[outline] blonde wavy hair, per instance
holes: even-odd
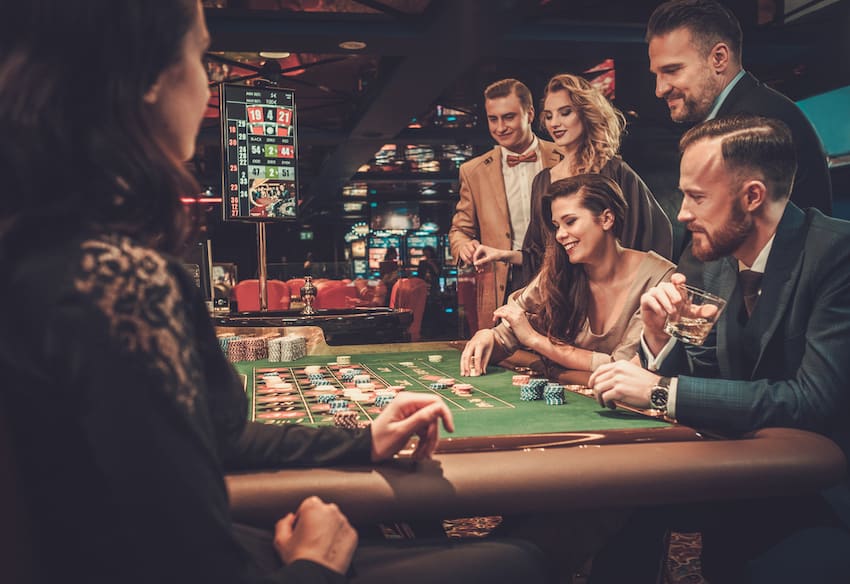
[[[618,153],[626,123],[624,115],[610,103],[601,91],[579,76],[564,73],[556,75],[550,79],[544,91],[539,124],[544,131],[548,131],[542,113],[546,97],[551,93],[562,90],[566,91],[583,125],[585,137],[583,143],[578,150],[575,173],[597,173]]]

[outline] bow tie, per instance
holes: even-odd
[[[526,154],[520,155],[507,155],[507,163],[509,167],[513,167],[523,162],[537,162],[537,154],[536,149]]]

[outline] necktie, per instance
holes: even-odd
[[[537,154],[536,149],[532,151],[522,155],[507,155],[507,163],[509,167],[513,167],[517,165],[522,162],[537,162]]]
[[[748,318],[752,313],[753,309],[759,295],[760,285],[763,275],[762,273],[749,270],[741,270],[739,273],[739,281],[742,288],[743,299]]]

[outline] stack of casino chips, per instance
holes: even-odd
[[[529,383],[530,376],[525,374],[516,374],[518,375],[513,375],[512,380],[512,385],[516,386],[520,386]]]
[[[565,402],[565,395],[563,386],[556,383],[547,383],[543,390],[543,396],[547,405],[563,405]]]
[[[360,375],[362,372],[362,370],[355,368],[349,368],[345,367],[339,369],[340,379],[344,382],[353,382],[356,375]]]
[[[344,399],[335,399],[330,402],[330,413],[334,414],[341,411],[348,411],[349,402]]]
[[[286,335],[286,336],[270,339],[268,342],[268,360],[274,362],[285,362],[297,360],[307,355],[307,351],[306,338],[299,335]]]
[[[240,337],[236,337],[229,340],[227,347],[227,357],[229,361],[234,362],[245,361],[247,357],[247,339]]]
[[[440,381],[436,381],[438,382],[433,382],[428,386],[432,390],[443,390],[448,388],[448,384],[445,383]]]
[[[267,344],[268,348],[268,358],[270,362],[281,362],[281,345],[278,338],[269,339]]]
[[[249,337],[245,339],[246,347],[246,361],[253,361],[267,359],[268,355],[268,350],[267,339],[262,337]]]
[[[334,426],[348,428],[357,428],[359,424],[358,423],[359,415],[357,412],[349,410],[342,410],[333,413]]]
[[[547,383],[547,380],[542,378],[531,378],[527,383],[520,386],[520,399],[523,401],[528,401],[539,400],[543,398],[543,390]]]
[[[455,383],[452,388],[452,393],[459,397],[466,397],[471,395],[473,390],[473,385],[466,383]]]
[[[395,397],[395,392],[388,390],[380,390],[375,393],[375,406],[382,409],[388,405]]]
[[[317,395],[317,401],[320,403],[325,403],[329,404],[337,399],[336,393],[322,393]]]
[[[217,336],[220,347],[225,355],[228,356],[228,347],[231,340],[239,338],[237,335],[229,334],[225,335]]]

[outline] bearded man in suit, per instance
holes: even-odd
[[[763,427],[792,427],[818,432],[830,437],[850,456],[850,281],[850,222],[830,218],[813,208],[803,211],[788,200],[796,165],[790,130],[780,120],[741,115],[711,120],[689,130],[681,139],[680,188],[684,196],[678,218],[693,234],[693,254],[700,262],[701,274],[674,274],[670,281],[648,291],[641,299],[643,368],[629,361],[599,367],[588,381],[601,404],[612,405],[617,401],[641,408],[656,407],[684,424],[734,437]],[[713,505],[676,511],[703,532],[703,572],[711,582],[850,582],[850,486],[846,482],[823,493]],[[699,275],[705,290],[729,301],[703,346],[685,345],[663,331],[667,315],[679,313],[683,305],[682,285]],[[655,510],[651,519],[655,526],[663,515]],[[638,541],[653,541],[644,534]]]
[[[484,92],[486,113],[490,132],[497,145],[489,151],[463,164],[460,168],[460,199],[456,207],[449,236],[453,257],[469,265],[479,258],[498,258],[490,268],[476,274],[477,328],[491,327],[495,308],[503,304],[508,293],[521,287],[522,245],[531,217],[531,182],[540,170],[554,166],[562,158],[552,143],[537,138],[531,129],[535,114],[531,92],[523,83],[515,79],[503,79],[488,86]]]
[[[669,0],[655,9],[648,22],[646,35],[651,71],[656,76],[656,96],[666,101],[673,122],[698,122],[740,113],[747,113],[781,120],[790,128],[794,142],[798,168],[791,194],[791,202],[801,208],[816,207],[829,216],[832,211],[832,187],[824,148],[812,125],[794,102],[764,84],[742,68],[742,46],[743,36],[739,21],[729,9],[714,0]]]

